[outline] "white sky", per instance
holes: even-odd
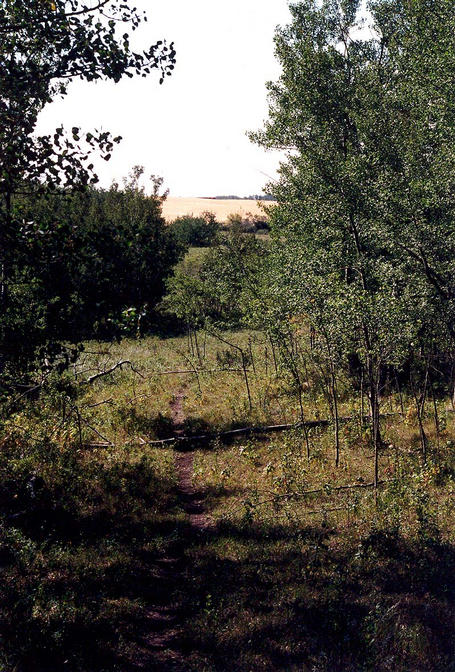
[[[157,74],[144,78],[126,79],[118,84],[74,82],[65,100],[53,102],[42,111],[38,131],[42,134],[62,124],[67,127],[80,126],[85,130],[103,129],[125,138],[115,150],[110,162],[96,161],[95,165],[103,187],[126,175],[134,164],[144,165],[147,173],[161,175],[172,196],[212,196],[222,194],[248,195],[261,192],[269,176],[274,177],[280,154],[265,151],[249,142],[245,132],[260,128],[267,115],[265,82],[279,77],[279,66],[274,56],[273,35],[276,26],[287,24],[290,19],[287,0],[231,0],[226,3],[212,0],[136,0],[134,4],[140,9],[146,9],[149,19],[136,34],[134,46],[151,44],[161,38],[176,42],[177,64],[173,75],[160,87]]]

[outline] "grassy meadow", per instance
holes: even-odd
[[[352,417],[343,423],[340,467],[335,468],[332,427],[313,427],[306,436],[299,428],[226,440],[194,441],[194,486],[205,493],[205,510],[215,524],[212,530],[198,534],[191,531],[178,496],[173,445],[151,443],[174,435],[171,404],[183,391],[184,433],[198,435],[247,426],[298,422],[301,414],[291,383],[274,359],[270,344],[257,332],[222,333],[223,341],[201,332],[195,337],[132,339],[113,344],[90,342],[66,378],[64,395],[49,388],[47,396],[12,415],[3,432],[0,463],[1,495],[4,505],[1,550],[4,579],[0,593],[3,617],[3,670],[102,670],[153,669],[153,655],[145,644],[149,611],[157,605],[179,600],[181,630],[176,644],[186,664],[155,669],[210,670],[350,670],[454,670],[453,630],[455,620],[453,496],[455,492],[455,440],[453,414],[442,400],[438,402],[438,429],[428,406],[425,424],[431,450],[423,466],[412,400],[404,398],[405,415],[397,415],[400,405],[395,397],[383,398],[383,409],[391,414],[383,420],[384,448],[380,456],[380,485],[376,497],[371,487],[373,463],[368,425],[360,420],[359,399],[347,385],[340,396],[340,415]],[[306,420],[330,417],[329,408],[314,379],[309,378],[304,403]],[[157,571],[160,561],[177,552],[182,572],[164,582]],[[235,350],[228,342],[249,352],[247,383]],[[124,365],[87,383],[90,378],[113,368],[119,361]],[[25,441],[34,448],[24,454]]]

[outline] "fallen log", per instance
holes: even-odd
[[[226,438],[252,434],[270,433],[276,431],[283,431],[294,428],[298,428],[300,424],[291,423],[293,424],[287,424],[256,427],[249,427],[210,433],[200,435],[180,436],[174,436],[163,439],[147,441],[142,440],[128,442],[124,445],[145,445],[152,446],[171,445],[176,443],[203,442],[207,442],[219,438]],[[101,445],[112,446],[112,444],[88,443],[85,447],[100,447]],[[325,423],[327,421],[315,421]]]
[[[272,494],[269,498],[261,500],[257,502],[250,502],[246,505],[252,509],[256,509],[267,504],[276,504],[280,501],[286,501],[303,499],[309,496],[317,494],[325,494],[329,495],[338,491],[345,491],[355,489],[365,489],[372,488],[392,482],[395,479],[384,479],[377,482],[365,482],[361,481],[356,483],[334,486],[327,484],[320,488],[308,490],[300,492],[296,491],[292,491],[284,493],[278,493]],[[226,515],[230,515],[246,507],[244,502],[229,509]],[[338,507],[332,510],[340,510],[345,507]],[[316,513],[316,511],[310,511],[309,513]]]
[[[200,435],[180,436],[174,436],[162,439],[147,441],[141,440],[136,442],[132,441],[127,445],[138,445],[159,446],[199,442],[203,443],[218,439],[224,439],[235,438],[238,436],[246,436],[250,434],[264,434],[302,428],[303,426],[307,429],[331,426],[333,421],[330,419],[322,419],[310,421],[291,423],[263,426],[255,426],[217,432],[208,433]],[[381,418],[391,417],[399,415],[403,415],[400,412],[380,414]],[[353,415],[339,418],[339,422],[347,422],[355,419]],[[88,447],[100,447],[99,443],[95,444],[84,444]],[[371,420],[371,416],[367,415],[364,420]],[[114,445],[109,443],[108,446]]]
[[[190,374],[195,375],[195,369],[186,369],[184,370],[160,371],[154,371],[150,372],[150,377],[154,375],[163,375],[180,374]],[[238,372],[243,373],[243,369],[233,368],[217,368],[215,369],[196,369],[197,373],[208,373],[231,372]],[[251,371],[248,368],[247,371]]]
[[[82,446],[84,448],[110,448],[114,447],[114,444],[107,442],[92,442],[88,443],[83,443]]]
[[[158,440],[148,441],[146,445],[159,445],[176,443],[195,442],[195,441],[202,442],[213,440],[217,438],[232,437],[246,435],[254,433],[265,433],[277,431],[282,431],[289,429],[296,428],[298,425],[294,424],[288,424],[268,426],[258,427],[250,427],[242,428],[220,432],[209,433],[201,435],[187,436],[176,436]]]
[[[148,441],[146,445],[163,445],[176,443],[205,442],[220,438],[234,438],[237,436],[245,436],[251,434],[261,434],[270,433],[302,428],[303,426],[307,429],[322,427],[326,427],[332,424],[332,419],[322,419],[310,421],[264,426],[256,426],[203,434],[191,436],[175,436],[159,440]],[[355,419],[354,416],[346,416],[338,419],[341,422],[347,422]],[[399,415],[402,413],[387,413],[380,416],[382,418]],[[364,416],[365,421],[371,420],[371,416]]]

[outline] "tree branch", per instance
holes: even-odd
[[[90,377],[81,384],[91,384],[96,380],[100,378],[111,374],[119,368],[125,365],[129,365],[132,371],[144,379],[146,377],[137,370],[129,360],[122,360],[109,369],[105,371],[100,372]]]

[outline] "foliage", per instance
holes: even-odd
[[[455,305],[452,292],[454,231],[454,126],[455,98],[449,84],[455,73],[453,15],[449,2],[438,3],[438,12],[429,12],[426,0],[405,4],[379,0],[370,4],[369,32],[362,30],[358,1],[322,3],[307,0],[291,6],[292,24],[277,31],[275,43],[283,74],[276,83],[269,83],[269,118],[263,130],[251,136],[264,147],[285,149],[287,156],[280,169],[280,180],[268,187],[279,203],[271,212],[272,239],[265,280],[259,280],[263,298],[249,309],[275,338],[279,346],[292,353],[306,323],[313,330],[309,358],[323,351],[332,388],[332,399],[336,399],[336,373],[341,367],[349,371],[368,394],[376,455],[381,442],[379,431],[379,389],[386,367],[429,371],[424,362],[432,362],[435,355],[449,364]],[[417,385],[408,376],[408,384],[421,389],[428,378],[417,373]],[[297,373],[294,356],[287,359]]]
[[[62,190],[58,193],[44,195],[39,198],[22,197],[15,200],[14,214],[24,222],[15,240],[16,263],[10,283],[10,293],[1,329],[4,351],[20,365],[32,360],[37,347],[44,347],[50,338],[73,342],[95,335],[112,337],[128,333],[136,334],[151,328],[157,321],[155,307],[162,296],[165,282],[182,251],[161,215],[161,202],[159,196],[148,196],[138,185],[139,169],[121,189],[115,184],[109,191],[92,188],[82,193],[74,193]]]
[[[122,25],[135,31],[146,18],[135,9],[118,0],[103,0],[92,7],[78,0],[56,0],[52,2],[35,0],[25,3],[14,0],[6,0],[0,10],[0,25],[1,39],[0,58],[2,70],[0,119],[1,123],[1,178],[0,191],[6,199],[25,183],[27,188],[68,184],[86,185],[91,179],[91,167],[87,165],[87,150],[77,144],[81,137],[80,129],[73,128],[69,139],[65,138],[63,128],[57,129],[55,136],[35,138],[33,134],[39,110],[54,98],[67,94],[69,83],[76,78],[87,80],[109,79],[117,82],[123,77],[149,73],[154,68],[161,68],[162,74],[167,74],[174,66],[174,50],[159,42],[140,54],[130,48],[130,36],[127,31],[120,37],[118,28]],[[108,133],[89,133],[84,137],[88,148],[98,145],[104,151],[106,160],[113,145]]]
[[[174,68],[175,55],[173,48],[159,42],[139,54],[130,48],[130,32],[119,33],[120,26],[134,32],[146,18],[127,3],[116,0],[102,0],[91,7],[80,0],[30,1],[7,0],[0,6],[0,63],[2,74],[0,85],[0,310],[2,315],[0,338],[0,371],[24,358],[29,361],[37,347],[49,340],[48,359],[58,350],[59,333],[52,330],[52,320],[47,319],[48,306],[52,314],[56,293],[47,295],[35,266],[26,263],[24,247],[30,246],[43,264],[50,262],[45,253],[54,255],[52,266],[59,263],[60,247],[70,251],[74,241],[70,223],[55,216],[44,198],[35,209],[34,200],[52,192],[62,195],[62,190],[82,189],[97,182],[90,159],[90,152],[97,148],[105,160],[109,160],[114,144],[120,140],[103,131],[83,133],[75,126],[67,135],[62,127],[49,136],[37,137],[35,133],[38,115],[46,103],[67,94],[69,85],[74,78],[89,81],[101,79],[119,81],[123,76],[146,75],[156,68],[160,69],[163,77]],[[58,307],[58,320],[66,318],[63,311]],[[41,253],[38,249],[48,243],[47,252]],[[37,211],[44,217],[43,223],[37,219]],[[60,286],[57,298],[64,293]],[[52,219],[52,236],[48,234]],[[56,205],[57,211],[64,206]]]
[[[186,326],[199,327],[207,323],[224,328],[250,324],[247,316],[249,296],[256,294],[256,283],[260,268],[267,253],[266,246],[251,236],[246,236],[234,226],[226,235],[219,239],[218,244],[209,250],[198,267],[184,263],[177,267],[173,276],[167,284],[168,292],[163,303],[163,308],[184,322]]]
[[[171,223],[170,227],[176,238],[181,244],[190,247],[209,247],[214,243],[220,230],[220,225],[216,220],[214,214],[210,212],[206,212],[201,217],[185,216],[178,217]]]

